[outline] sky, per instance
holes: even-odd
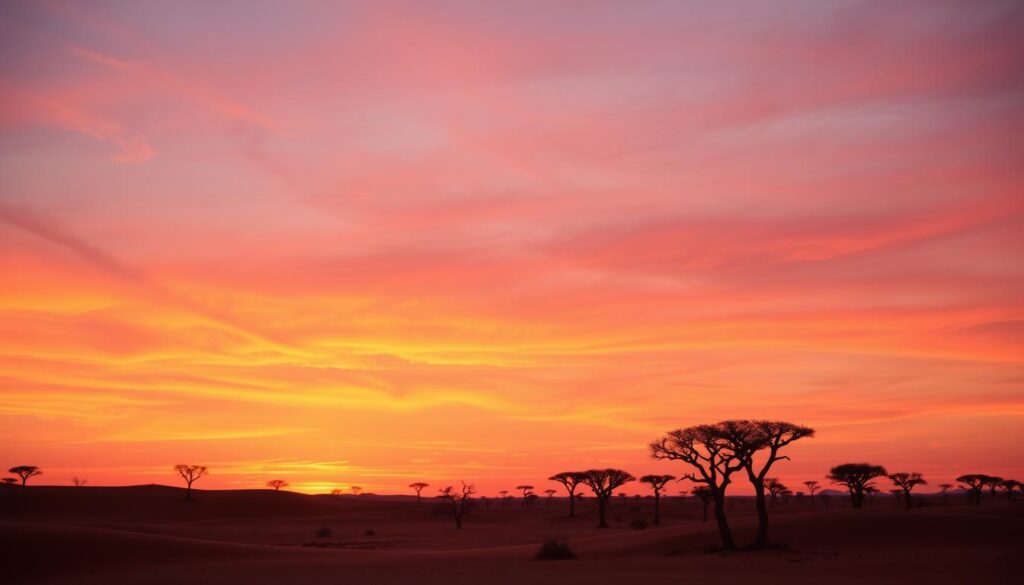
[[[860,460],[924,474],[933,486],[966,472],[1024,478],[1024,81],[1024,8],[1016,2],[223,2],[12,2],[0,3],[0,457],[0,466],[39,465],[43,482],[67,486],[74,475],[97,485],[176,483],[173,464],[206,464],[212,473],[197,488],[257,488],[277,477],[310,494],[357,485],[376,493],[408,493],[408,483],[474,482],[484,495],[528,483],[546,490],[553,472],[618,466],[634,473],[684,473],[680,464],[650,460],[645,445],[671,429],[730,418],[776,418],[813,426],[818,436],[794,444],[774,475],[790,485],[824,477],[830,465]]]

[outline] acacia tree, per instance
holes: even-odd
[[[443,499],[447,510],[454,520],[456,529],[462,529],[462,518],[471,505],[471,496],[476,493],[474,485],[466,483],[462,481],[461,491],[457,491],[453,486],[447,486],[439,490],[438,498]]]
[[[948,483],[938,484],[938,488],[939,488],[943,498],[943,504],[946,505],[948,504],[948,491],[954,486]]]
[[[22,486],[25,486],[29,478],[38,476],[44,473],[36,466],[17,466],[9,469],[8,471],[20,477]]]
[[[815,432],[812,428],[783,421],[761,420],[751,421],[726,421],[720,424],[726,432],[732,449],[740,460],[755,491],[755,502],[758,513],[758,527],[753,548],[763,548],[767,543],[767,535],[769,520],[765,499],[766,481],[768,474],[776,462],[789,460],[789,456],[781,455],[781,450],[797,440],[814,437]],[[776,492],[772,492],[773,503],[786,488],[782,485]]]
[[[864,492],[868,498],[868,504],[873,506],[873,499],[875,495],[880,491],[874,484],[868,483],[864,488]]]
[[[1008,500],[1013,500],[1014,491],[1022,486],[1021,482],[1011,479],[999,481],[999,487],[1004,490]]]
[[[768,491],[771,497],[770,501],[772,506],[776,505],[780,495],[789,490],[778,478],[765,478],[765,487]]]
[[[782,501],[783,505],[787,505],[790,497],[794,495],[793,491],[787,488],[781,491],[780,494]]]
[[[828,478],[833,483],[847,486],[851,497],[851,504],[853,508],[862,508],[865,494],[869,492],[869,482],[875,478],[885,476],[887,473],[884,467],[865,463],[846,463],[831,468]]]
[[[290,485],[287,481],[280,479],[275,479],[267,482],[265,486],[272,488],[276,491],[280,490],[282,487],[286,487]]]
[[[508,505],[509,503],[509,495],[508,497],[509,492],[506,490],[502,490],[498,492],[501,496],[503,505]]]
[[[330,494],[333,496],[341,496],[343,492],[343,490],[339,488],[335,488],[331,490]]]
[[[660,525],[660,498],[661,492],[667,483],[675,479],[674,475],[645,475],[640,478],[640,481],[651,485],[654,493],[655,503],[653,524]]]
[[[919,485],[926,485],[927,483],[921,474],[917,472],[899,472],[888,475],[889,479],[902,491],[904,507],[908,510],[912,508],[911,492],[913,488]]]
[[[985,483],[986,486],[989,487],[990,493],[991,498],[994,499],[996,494],[996,490],[999,485],[1003,480],[1003,478],[996,476],[987,476]]]
[[[352,491],[353,495],[358,496],[360,495],[363,489],[362,486],[355,485],[351,485],[353,486],[350,486],[350,490]]]
[[[174,470],[185,480],[187,486],[185,499],[190,501],[191,497],[192,484],[197,480],[204,476],[208,475],[208,471],[207,467],[200,465],[195,465],[179,464],[174,466]]]
[[[530,500],[529,496],[533,495],[534,486],[530,485],[518,485],[515,489],[522,491],[523,505],[524,507],[527,506]]]
[[[566,471],[558,473],[548,478],[551,481],[559,482],[567,490],[570,510],[569,511],[569,518],[575,518],[575,503],[577,496],[575,492],[578,486],[582,483],[583,477],[583,472]]]
[[[702,511],[703,513],[702,522],[707,522],[708,516],[708,506],[714,499],[712,492],[705,484],[694,488],[691,492],[692,495],[701,501],[702,505]]]
[[[415,482],[407,486],[415,490],[416,494],[416,499],[417,503],[421,503],[421,493],[423,489],[429,486],[429,484],[422,482]]]
[[[554,489],[547,489],[543,491],[547,496],[545,500],[545,506],[551,505],[550,504],[550,502],[554,494],[558,491]]]
[[[725,512],[726,498],[726,490],[731,481],[732,474],[744,468],[744,460],[746,453],[736,451],[735,447],[744,442],[725,438],[731,431],[732,424],[728,421],[711,425],[700,425],[671,431],[664,437],[650,444],[650,453],[653,458],[661,460],[676,460],[681,461],[694,468],[695,471],[681,475],[680,479],[687,479],[693,482],[706,485],[712,494],[716,521],[722,543],[723,550],[734,550],[736,547]]]
[[[598,501],[599,522],[597,528],[607,528],[606,509],[610,498],[613,494],[615,489],[636,479],[633,475],[623,470],[611,468],[605,469],[594,469],[583,472],[582,483],[590,488],[594,493]]]
[[[980,505],[981,501],[982,490],[989,482],[993,478],[983,474],[966,474],[956,478],[957,482],[961,483],[963,488],[969,492],[969,499],[973,500],[976,505]]]
[[[814,500],[814,495],[820,488],[819,482],[815,480],[809,480],[803,482],[807,489],[809,494],[809,498],[813,506]]]
[[[76,487],[82,487],[86,485],[87,484],[87,480],[80,478],[76,476],[71,478],[71,483]]]

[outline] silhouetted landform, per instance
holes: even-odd
[[[185,486],[84,487],[31,485],[0,490],[0,545],[11,562],[4,576],[9,583],[66,582],[109,585],[123,583],[180,583],[184,573],[190,583],[382,583],[609,583],[632,579],[655,584],[679,583],[681,577],[722,582],[850,583],[879,582],[878,575],[901,576],[903,582],[956,583],[1010,582],[1024,567],[1024,503],[985,490],[981,507],[968,503],[968,493],[949,490],[950,504],[944,506],[942,494],[913,494],[919,505],[908,511],[887,503],[853,509],[848,497],[838,498],[827,511],[822,503],[794,500],[771,507],[773,542],[782,544],[756,554],[707,555],[720,544],[716,526],[701,522],[700,501],[692,497],[664,497],[661,503],[663,529],[630,530],[633,520],[653,518],[654,498],[616,500],[606,516],[610,528],[597,529],[597,499],[579,501],[576,519],[568,519],[565,507],[476,506],[470,512],[474,521],[455,531],[441,501],[419,506],[413,496],[359,496],[304,495],[282,490],[193,490],[192,501],[184,501]],[[726,504],[736,539],[753,542],[758,528],[756,498],[731,495]],[[563,542],[573,556],[562,563],[536,563],[543,542]],[[562,554],[549,547],[545,554]]]
[[[495,581],[488,566],[505,561],[589,559],[609,565],[591,576],[593,582],[612,582],[615,570],[648,568],[699,551],[720,550],[734,555],[743,541],[747,550],[769,552],[746,563],[769,564],[755,575],[776,577],[781,557],[787,563],[829,560],[853,583],[858,572],[838,558],[854,552],[859,560],[885,545],[888,556],[902,550],[901,564],[911,567],[926,549],[932,563],[968,558],[978,571],[958,563],[939,572],[920,565],[918,575],[977,579],[1018,574],[1023,556],[1024,509],[1013,497],[1024,488],[1019,481],[978,473],[958,476],[959,487],[940,483],[936,495],[914,490],[929,483],[920,472],[890,472],[874,463],[844,463],[831,467],[826,478],[847,492],[822,487],[816,479],[802,482],[806,491],[794,491],[770,472],[777,462],[788,460],[784,447],[815,434],[813,429],[781,421],[731,420],[674,430],[648,446],[652,458],[677,466],[680,474],[648,474],[639,478],[651,493],[631,496],[619,489],[638,479],[624,469],[606,468],[560,472],[547,478],[566,490],[545,489],[546,506],[531,506],[538,498],[534,484],[517,484],[522,506],[510,506],[516,496],[504,489],[497,505],[465,481],[438,489],[432,506],[422,506],[423,481],[410,484],[416,496],[375,496],[354,485],[318,497],[287,492],[287,479],[268,479],[263,490],[198,490],[192,484],[212,472],[205,465],[181,464],[172,468],[184,487],[147,486],[96,488],[76,476],[69,487],[28,486],[28,480],[43,474],[39,466],[15,466],[0,490],[0,526],[7,552],[40,564],[19,566],[18,579],[81,577],[80,568],[100,582],[164,582],[131,571],[156,571],[165,564],[235,563],[245,582],[271,582],[270,575],[252,565],[269,561],[297,569],[312,583],[323,571],[364,567],[375,582],[405,582],[416,574],[395,567],[433,562],[447,584],[455,575]],[[306,557],[301,551],[402,554],[400,563],[380,557]],[[533,582],[536,575],[508,565],[498,581]],[[726,489],[743,478],[753,487],[754,496],[731,496]],[[686,480],[696,485],[680,497],[667,496],[669,483]],[[675,564],[643,579],[647,582],[676,574]],[[745,564],[727,566],[727,579],[739,579]],[[454,523],[455,534],[474,533],[466,538],[438,528],[439,519]],[[891,557],[873,561],[891,573]],[[716,520],[713,531],[706,525],[710,505]],[[106,548],[122,546],[130,561]],[[474,566],[478,569],[452,573],[451,566]],[[90,539],[80,550],[72,546],[75,538]],[[550,506],[565,499],[568,514]],[[907,532],[886,546],[893,530]],[[50,553],[58,555],[59,563],[41,562]],[[884,479],[893,485],[886,492],[875,483]],[[579,488],[588,488],[594,497],[585,499]],[[937,555],[952,546],[958,555]],[[791,571],[785,581],[799,582]],[[876,495],[890,504],[877,506]],[[53,541],[53,550],[37,548]]]

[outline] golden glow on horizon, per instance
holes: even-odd
[[[818,438],[798,444],[779,474],[787,482],[819,479],[840,460],[865,460],[924,473],[932,485],[966,471],[1024,477],[1015,446],[1024,440],[1024,175],[1018,149],[1024,46],[998,9],[980,15],[969,2],[929,7],[930,19],[876,5],[836,19],[825,2],[790,20],[705,6],[620,7],[591,13],[532,6],[436,8],[312,3],[239,15],[219,6],[83,6],[55,3],[2,6],[0,109],[0,422],[5,430],[2,462],[42,466],[44,483],[175,483],[171,465],[196,462],[212,468],[199,487],[258,488],[278,477],[295,490],[409,493],[408,483],[473,481],[487,494],[571,468],[618,466],[640,473],[680,471],[646,457],[646,443],[668,429],[726,418],[780,418],[816,427]],[[976,36],[960,34],[966,14],[975,16]],[[229,40],[218,33],[228,20],[235,31]]]

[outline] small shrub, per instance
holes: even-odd
[[[563,539],[547,539],[540,547],[535,557],[536,560],[563,560],[574,559],[575,555],[570,548],[567,540]]]
[[[328,527],[320,527],[316,532],[316,538],[330,538],[333,534],[333,530]]]
[[[635,519],[630,522],[630,527],[635,530],[644,530],[648,528],[649,524],[647,520],[643,519]]]

